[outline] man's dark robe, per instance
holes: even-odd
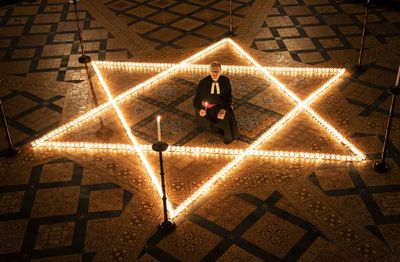
[[[195,96],[193,100],[193,104],[195,108],[195,118],[198,124],[203,130],[211,132],[220,132],[224,134],[224,143],[229,143],[238,138],[239,132],[235,115],[232,108],[232,97],[230,79],[222,75],[218,78],[218,82],[220,90],[220,94],[217,94],[216,88],[214,88],[214,93],[211,95],[211,88],[213,81],[210,75],[201,80],[197,88]],[[206,116],[202,117],[199,114],[199,110],[204,109],[204,102],[211,104],[215,104],[215,106],[206,110]],[[227,111],[223,120],[217,118],[218,114],[221,109],[225,109]]]

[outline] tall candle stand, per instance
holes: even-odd
[[[393,115],[394,113],[395,104],[396,96],[400,94],[400,87],[397,82],[397,85],[395,85],[388,90],[392,95],[392,100],[388,118],[388,121],[385,135],[383,147],[380,160],[374,162],[373,167],[373,168],[376,172],[383,173],[387,172],[390,168],[389,164],[385,161],[387,145],[388,140],[390,133]]]
[[[365,10],[364,20],[363,24],[363,28],[360,46],[360,50],[357,64],[353,66],[353,70],[356,72],[361,72],[365,71],[365,69],[362,65],[362,59],[363,55],[365,38],[367,22],[368,18],[368,12],[370,0],[367,0]]]
[[[21,151],[19,147],[15,147],[12,142],[11,136],[9,131],[7,122],[5,114],[3,107],[2,101],[0,98],[0,111],[1,117],[3,124],[4,130],[6,135],[8,146],[8,147],[5,154],[8,157],[14,157],[18,155]]]
[[[81,55],[78,59],[78,62],[84,64],[82,63],[86,64],[90,62],[91,61],[91,57],[87,55],[85,55],[83,42],[82,37],[82,33],[81,29],[79,25],[77,9],[77,2],[78,4],[79,0],[70,0],[69,2],[73,4],[76,20],[77,27],[78,31],[78,35],[81,49]]]
[[[237,35],[238,34],[234,31],[233,27],[232,10],[232,0],[229,0],[229,31],[225,34],[228,36],[233,37]]]
[[[159,231],[166,234],[170,233],[174,231],[176,227],[176,225],[173,221],[168,219],[167,199],[165,187],[165,183],[164,172],[163,163],[162,152],[168,149],[168,144],[161,141],[159,141],[155,143],[152,146],[153,151],[155,151],[159,153],[160,172],[161,180],[162,194],[163,194],[162,198],[163,202],[163,210],[164,220],[160,223],[158,227]]]

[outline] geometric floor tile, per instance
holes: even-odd
[[[87,236],[87,227],[95,221],[119,217],[131,198],[132,194],[116,185],[108,182],[101,182],[93,184],[82,184],[82,176],[85,170],[80,166],[64,158],[60,158],[49,162],[32,167],[30,174],[29,181],[25,184],[1,187],[0,202],[0,223],[2,243],[0,256],[2,261],[27,260],[38,258],[65,255],[80,254],[86,257],[90,257],[92,253],[86,251],[85,237]],[[89,203],[94,201],[98,203],[91,208]],[[54,259],[62,259],[58,257]]]
[[[203,261],[228,260],[244,258],[256,261],[277,261],[281,260],[292,261],[299,259],[308,248],[318,239],[326,239],[312,224],[276,206],[277,202],[283,197],[278,191],[273,191],[266,199],[262,200],[247,193],[241,193],[230,196],[229,199],[236,200],[238,203],[230,202],[233,209],[241,207],[252,206],[246,213],[247,215],[241,218],[235,227],[229,230],[217,223],[197,214],[190,215],[188,222],[181,225],[174,236],[164,236],[158,233],[151,237],[142,253],[143,258],[149,256],[160,260],[165,259],[172,261],[187,259],[189,254],[202,259]],[[226,213],[221,216],[226,218],[231,215]],[[201,229],[193,231],[198,225]],[[206,245],[205,236],[209,239]],[[179,255],[187,253],[183,257]],[[212,248],[206,246],[210,244]],[[191,223],[195,224],[188,227]]]

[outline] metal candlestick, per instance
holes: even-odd
[[[13,146],[13,145],[8,127],[8,126],[5,114],[2,103],[1,98],[0,100],[0,111],[4,129],[6,134],[8,145],[8,147],[5,154],[8,157],[14,157],[18,155],[21,151],[19,147],[17,147]]]
[[[79,0],[71,0],[68,2],[73,3],[76,19],[77,26],[79,39],[81,48],[81,55],[78,59],[79,64],[80,63],[84,63],[85,64],[90,62],[91,60],[90,56],[86,55],[85,56],[84,49],[82,38],[82,33],[79,25],[77,9],[77,2],[79,2]]]
[[[173,221],[168,219],[167,200],[165,186],[163,163],[162,152],[166,150],[167,150],[168,146],[169,145],[161,141],[155,142],[152,146],[153,151],[159,152],[160,172],[161,180],[161,184],[163,196],[162,195],[163,203],[163,210],[164,220],[159,224],[158,229],[163,233],[170,233],[174,231],[176,227],[176,225]]]
[[[230,0],[229,3],[229,28],[230,28],[228,32],[227,31],[226,35],[229,36],[233,37],[237,35],[238,34],[234,31],[233,27],[232,10],[232,0]]]
[[[385,162],[385,157],[386,153],[387,143],[390,133],[391,126],[394,110],[395,105],[396,95],[400,94],[400,86],[393,86],[388,90],[392,95],[392,100],[390,109],[388,119],[387,127],[385,135],[383,147],[381,155],[381,159],[379,161],[375,161],[373,165],[373,169],[378,172],[381,173],[387,172],[390,168],[389,164]]]
[[[370,0],[367,0],[366,5],[364,20],[363,25],[362,38],[361,36],[360,50],[359,55],[358,64],[357,64],[353,66],[353,70],[356,72],[361,72],[365,71],[365,69],[362,65],[362,61],[364,46],[366,29],[368,17],[368,12]]]

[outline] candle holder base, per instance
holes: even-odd
[[[391,169],[390,168],[389,164],[383,161],[379,160],[380,161],[375,161],[372,166],[375,171],[379,173],[384,173]]]
[[[233,30],[228,30],[230,31],[226,32],[226,36],[231,37],[233,37],[237,36],[237,32],[236,32]]]
[[[357,65],[359,64],[355,65],[351,68],[353,68],[353,71],[360,73],[365,71],[365,67],[364,67],[361,65]]]
[[[157,141],[159,142],[154,143],[152,146],[153,151],[160,152],[166,151],[168,147],[168,144],[161,141]]]
[[[84,56],[80,56],[78,59],[78,62],[82,64],[85,64],[91,62],[91,57],[87,55],[82,55]]]
[[[388,89],[388,93],[389,92],[393,95],[400,95],[400,85],[396,86],[396,85],[392,86]]]
[[[5,156],[8,157],[15,157],[21,153],[21,149],[18,147],[11,146],[10,148],[9,146],[5,153]]]
[[[166,220],[168,221],[164,221],[160,223],[159,222],[158,229],[159,231],[164,234],[168,234],[173,232],[176,228],[176,224],[171,220]]]

